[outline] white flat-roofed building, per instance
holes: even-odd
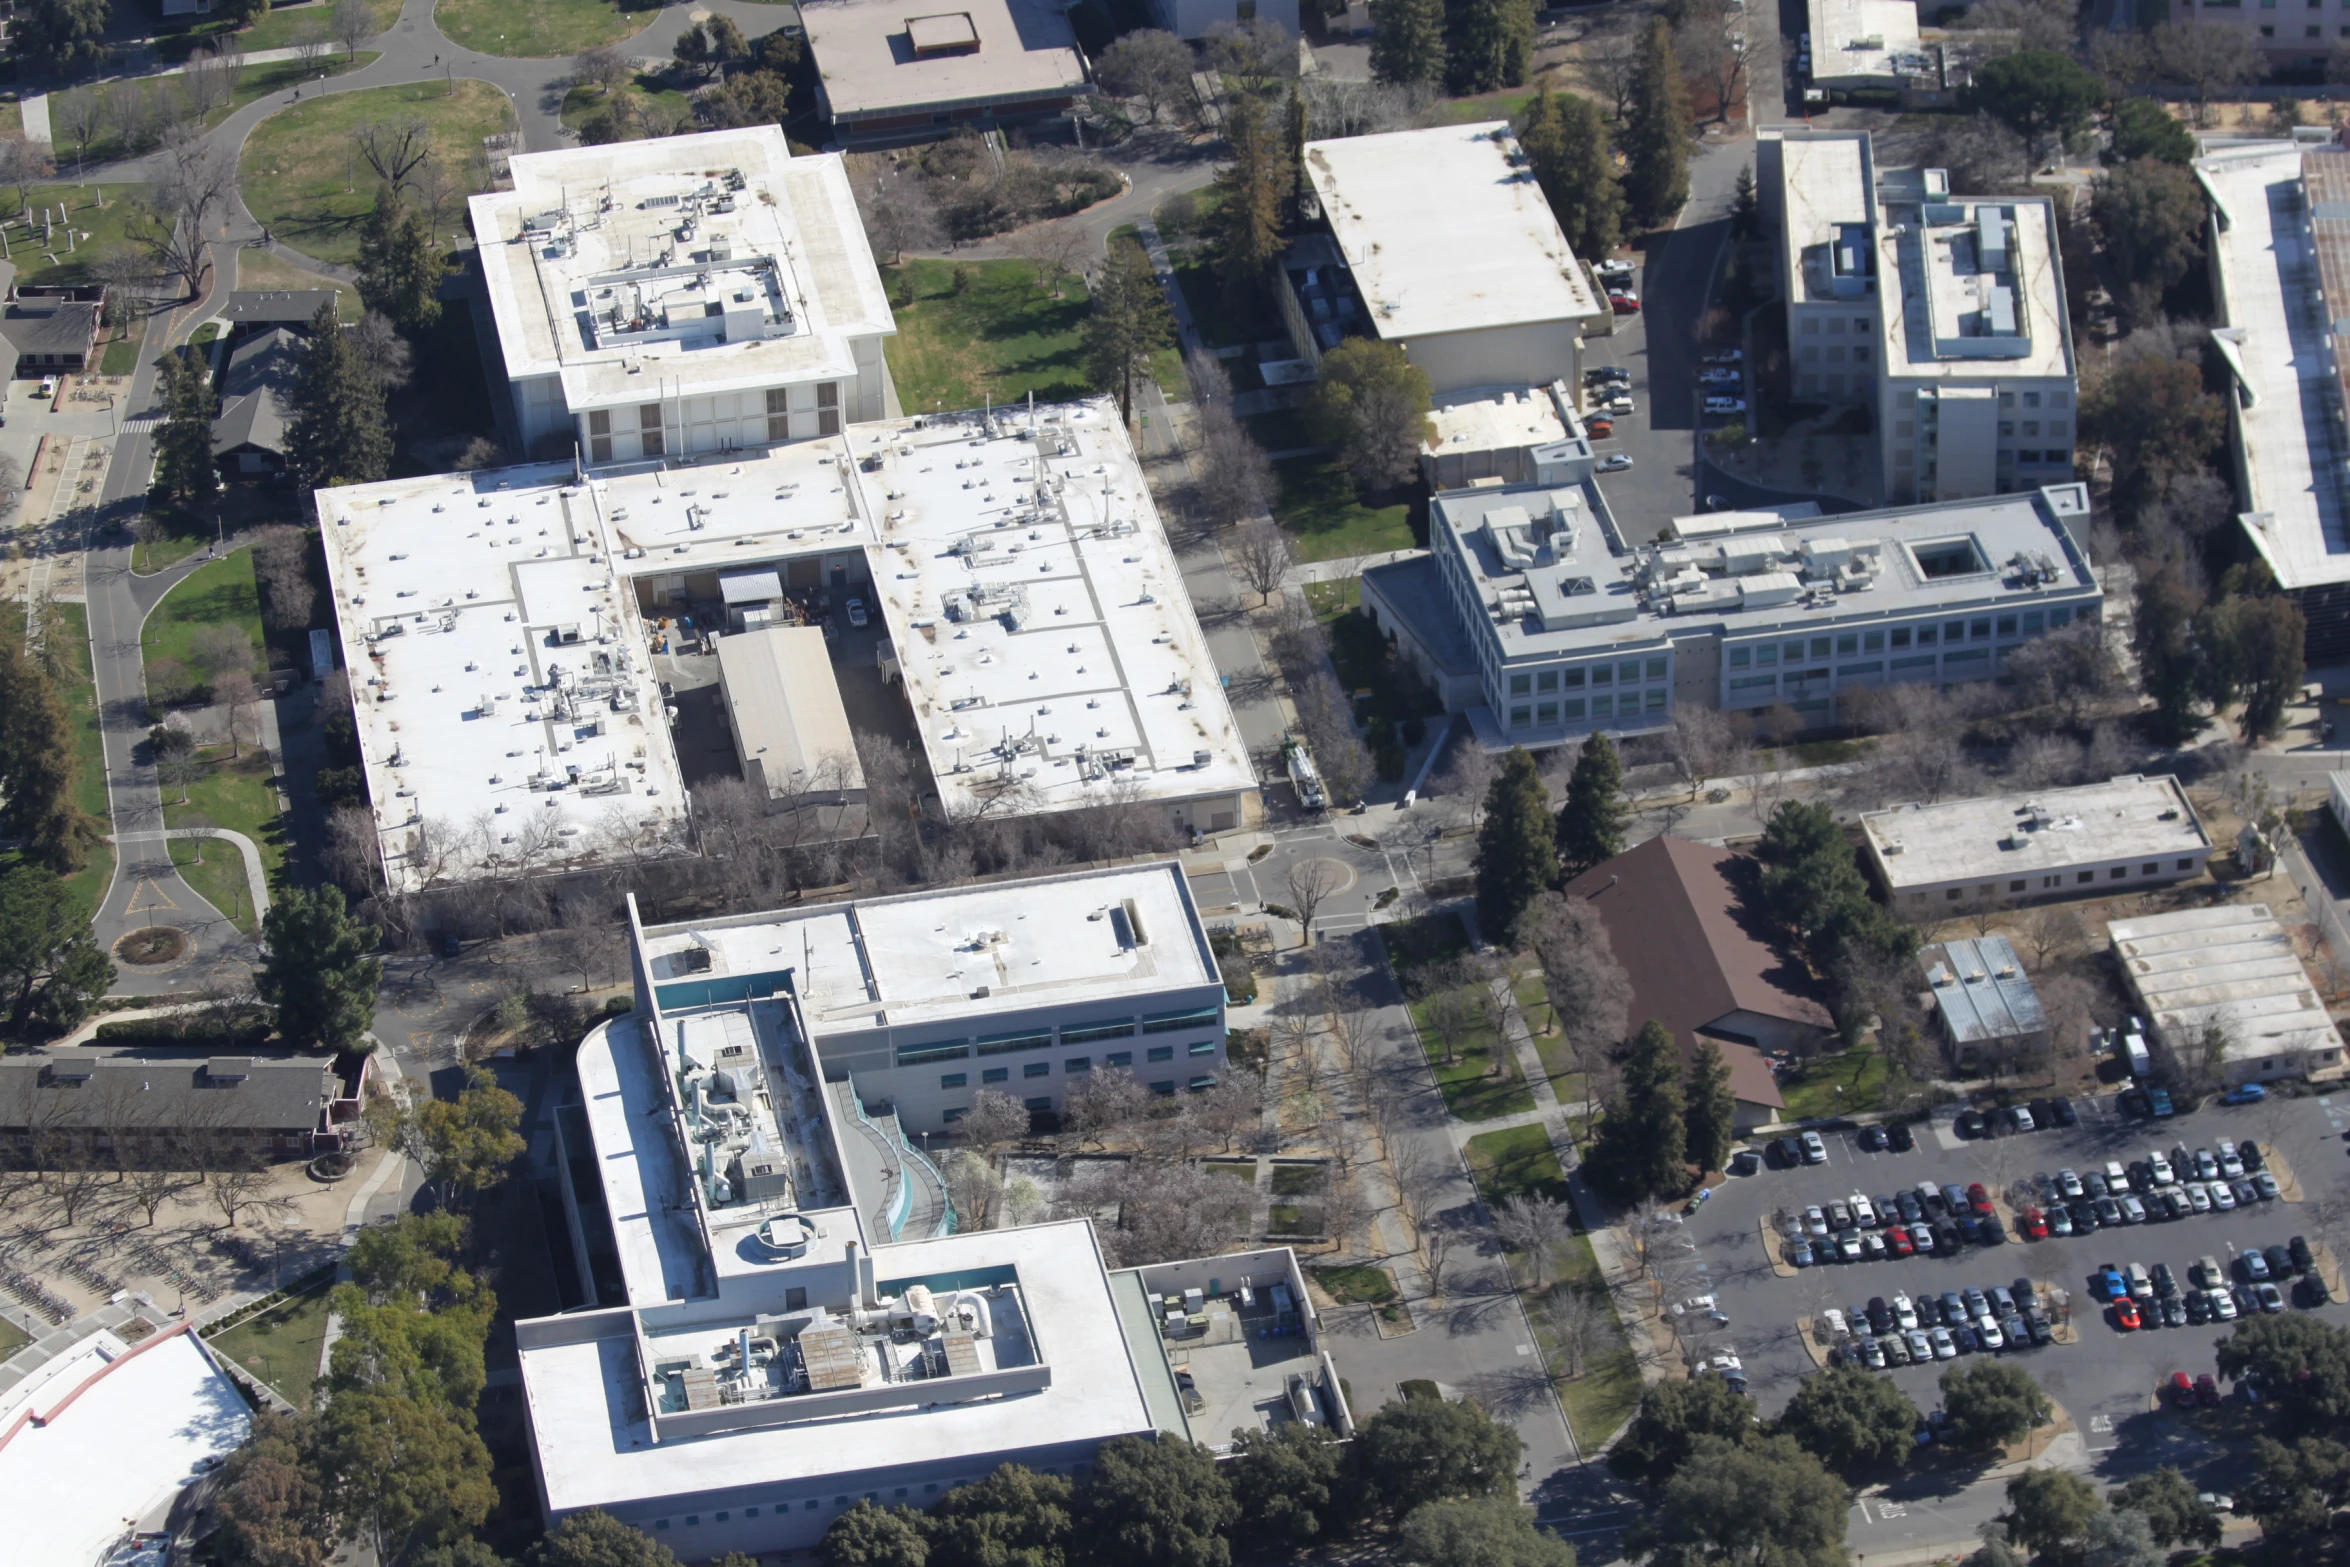
[[[574,867],[624,853],[684,852],[686,796],[651,656],[657,634],[645,621],[725,598],[728,584],[772,578],[785,592],[862,590],[870,583],[889,634],[884,659],[903,682],[943,802],[951,812],[1035,815],[1110,803],[1155,805],[1177,831],[1251,827],[1262,817],[1253,768],[1131,444],[1106,399],[1037,410],[874,423],[824,438],[711,457],[586,471],[551,465],[395,480],[315,492],[388,878],[404,891],[477,877]],[[836,748],[837,730],[824,727],[810,755]]]
[[[849,450],[880,540],[875,586],[939,793],[951,814],[1039,814],[1116,801],[1160,805],[1177,831],[1217,832],[1253,825],[1262,813],[1253,767],[1135,452],[1110,401],[1097,400],[1038,410],[1001,409],[984,425],[978,415],[903,421],[853,432]]]
[[[1832,723],[1852,695],[1899,682],[1993,679],[2018,646],[2099,613],[2103,595],[2069,526],[2088,517],[2088,497],[2077,484],[1960,503],[1800,518],[1778,512],[1717,513],[1676,520],[1656,542],[1627,543],[1596,481],[1561,463],[1535,485],[1442,492],[1430,500],[1431,587],[1398,592],[1399,566],[1364,575],[1363,608],[1465,713],[1488,749],[1549,746],[1592,731],[1627,732],[1664,726],[1680,702],[1733,712],[1786,707],[1807,724]],[[1447,672],[1461,660],[1429,651],[1466,642],[1477,680],[1468,690]]]
[[[2306,651],[2311,663],[2334,663],[2350,653],[2350,446],[2338,419],[2346,382],[2333,324],[2350,312],[2350,154],[2282,141],[2214,145],[2192,165],[2211,207],[2207,243],[2219,326],[2211,336],[2235,386],[2227,402],[2240,527],[2280,586],[2300,604],[2307,620]]]
[[[820,109],[841,142],[872,144],[914,141],[968,126],[981,129],[1064,113],[1088,85],[1088,68],[1064,8],[1043,0],[960,0],[938,6],[893,4],[886,0],[843,0],[807,8],[802,17],[815,68]]]
[[[566,1193],[581,1257],[610,1251],[613,1275],[596,1305],[517,1324],[516,1342],[542,1504],[549,1523],[599,1507],[693,1561],[732,1549],[759,1554],[812,1549],[839,1513],[865,1497],[920,1507],[1006,1463],[1082,1476],[1102,1441],[1161,1432],[1220,1444],[1232,1426],[1307,1417],[1350,1432],[1351,1420],[1294,1257],[1284,1249],[1111,1272],[1087,1219],[1007,1229],[959,1229],[936,1170],[906,1137],[916,1090],[895,1059],[953,1032],[964,1054],[915,1062],[920,1073],[996,1059],[1032,1085],[1023,1063],[1079,1049],[1110,1070],[1104,1045],[1186,1039],[1211,1027],[1220,1054],[1221,984],[1178,864],[1168,863],[646,930],[629,913],[637,1008],[589,1034],[578,1054],[588,1149],[562,1150],[564,1173],[593,1168],[597,1188]],[[1208,1015],[1173,1033],[1135,1032],[1152,1007],[1198,1002]],[[1043,1047],[974,1055],[973,1037],[1015,1027],[1044,1031]],[[1286,1328],[1287,1357],[1258,1341]]]
[[[1807,16],[1812,45],[1811,82],[1822,87],[1853,89],[1899,89],[1906,78],[1932,73],[1932,62],[1921,46],[1916,0],[1807,0]]]
[[[1975,908],[2132,892],[2201,875],[2213,845],[2177,778],[2132,774],[2097,784],[1930,804],[1904,804],[1860,817],[1871,864],[1896,915],[1911,922],[1931,922],[1959,907]]]
[[[2077,374],[2051,206],[2046,200],[1954,195],[1943,169],[1878,171],[1866,132],[1771,129],[1759,133],[1758,168],[1766,217],[1777,225],[1788,312],[1792,389],[1797,399],[1861,403],[1876,412],[1883,492],[1897,502],[1929,502],[2036,489],[2070,480],[2077,429]]]
[[[2154,1045],[2175,1067],[2183,1057],[2229,1084],[2302,1076],[2340,1064],[2342,1040],[2289,935],[2265,903],[2194,909],[2111,923],[2107,932],[2132,994],[2152,1026]],[[2225,1035],[2225,1046],[2215,1066],[2204,1052],[2205,1033],[2215,1027]]]
[[[1583,324],[1609,312],[1558,225],[1506,122],[1484,122],[1307,143],[1305,169],[1340,260],[1331,278],[1317,276],[1302,304],[1293,279],[1282,304],[1301,355],[1316,360],[1353,326],[1402,347],[1440,394],[1473,387],[1578,385]]]
[[[839,155],[791,156],[782,128],[770,125],[519,155],[512,160],[514,188],[471,198],[471,216],[521,438],[533,452],[552,435],[561,455],[603,465],[821,436],[887,413],[882,342],[896,329]]]

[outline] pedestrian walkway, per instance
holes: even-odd
[[[1293,564],[1285,575],[1285,585],[1300,585],[1311,582],[1336,581],[1359,576],[1368,569],[1398,561],[1424,557],[1428,552],[1422,549],[1413,548],[1364,555]]]
[[[53,143],[48,93],[27,96],[20,103],[25,140]],[[125,76],[105,79],[89,84],[90,91],[130,81],[141,81],[184,74],[188,67],[183,63]],[[239,56],[243,66],[261,65],[300,58],[305,51],[291,47],[256,51]],[[338,51],[338,46],[329,43],[320,59],[329,58]]]

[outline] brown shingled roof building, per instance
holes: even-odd
[[[1585,900],[1600,914],[1633,988],[1632,1025],[1656,1018],[1674,1033],[1687,1060],[1701,1035],[1720,1044],[1738,1102],[1737,1125],[1742,1132],[1780,1118],[1785,1102],[1765,1060],[1765,1051],[1814,1051],[1834,1027],[1816,982],[1796,957],[1775,942],[1759,907],[1760,865],[1750,856],[1688,840],[1659,835],[1568,882],[1566,895]]]

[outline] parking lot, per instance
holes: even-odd
[[[1951,1109],[1919,1128],[1910,1151],[1868,1151],[1859,1131],[1822,1132],[1826,1162],[1787,1168],[1775,1162],[1726,1183],[1683,1226],[1706,1270],[1698,1287],[1714,1295],[1721,1319],[1701,1338],[1708,1358],[1733,1353],[1765,1414],[1775,1412],[1820,1362],[1797,1324],[1900,1294],[1915,1302],[2026,1280],[2058,1326],[2057,1343],[2001,1352],[2027,1367],[2064,1411],[2097,1467],[2120,1474],[2162,1463],[2210,1469],[2205,1484],[2231,1485],[2231,1457],[2199,1434],[2203,1417],[2175,1414],[2157,1396],[2175,1370],[2195,1375],[2214,1369],[2214,1344],[2234,1329],[2223,1323],[2121,1330],[2097,1290],[2102,1267],[2167,1264],[2184,1291],[2191,1266],[2208,1255],[2237,1283],[2241,1253],[2303,1237],[2323,1248],[2349,1193],[2350,1089],[2336,1094],[2238,1107],[2207,1106],[2193,1114],[2157,1120],[2124,1116],[2114,1095],[2075,1098],[2076,1126],[1972,1139],[1959,1137]],[[1774,1212],[1891,1195],[1929,1181],[2005,1195],[2068,1167],[2084,1175],[2178,1146],[2215,1149],[2222,1139],[2273,1149],[2293,1177],[2278,1200],[2079,1234],[1895,1259],[1786,1268],[1771,1223]],[[1935,1407],[1942,1371],[1967,1362],[1964,1355],[1884,1370],[1926,1411]],[[2293,1290],[2285,1310],[2313,1310],[2344,1326],[2350,1319],[2336,1288],[2332,1304],[2312,1308]],[[2018,1236],[2010,1204],[2000,1204],[1999,1220]],[[2061,1342],[2067,1302],[2074,1343]]]

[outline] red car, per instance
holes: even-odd
[[[1904,1226],[1897,1224],[1887,1227],[1884,1238],[1889,1251],[1894,1258],[1907,1258],[1914,1254],[1914,1246],[1908,1231]]]
[[[1967,1190],[1968,1201],[1976,1216],[1989,1217],[1995,1213],[1994,1205],[1984,1185],[1978,1182],[1970,1185]]]
[[[2168,1387],[2175,1403],[2182,1407],[2190,1406],[2196,1402],[2196,1395],[2193,1381],[2185,1371],[2174,1371],[2169,1378]]]
[[[2195,1395],[2198,1402],[2205,1405],[2217,1405],[2222,1399],[2213,1373],[2203,1373],[2196,1377],[2194,1384]]]
[[[2113,1302],[2113,1311],[2117,1328],[2123,1331],[2136,1331],[2142,1326],[2138,1304],[2126,1295]]]
[[[2026,1209],[2022,1217],[2023,1228],[2028,1238],[2036,1240],[2049,1237],[2050,1229],[2045,1213],[2039,1208]]]
[[[1609,300],[1612,309],[1617,315],[1638,314],[1642,305],[1636,296],[1626,293],[1610,293]]]
[[[1592,438],[1603,439],[1612,437],[1614,433],[1612,421],[1604,418],[1593,418],[1586,421],[1587,432]]]

